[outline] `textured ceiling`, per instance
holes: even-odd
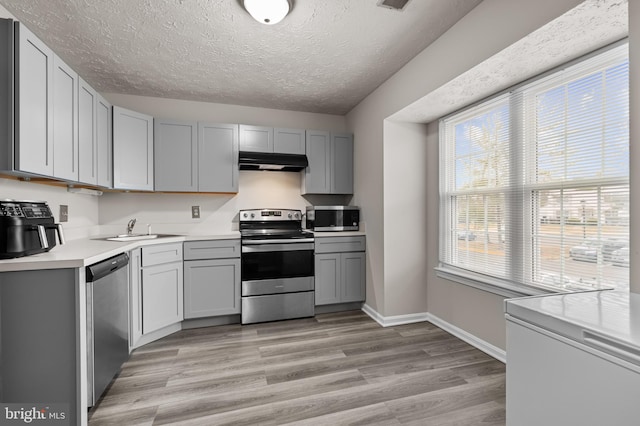
[[[412,0],[402,12],[376,7],[377,0],[294,0],[292,12],[279,25],[267,26],[255,22],[237,0],[0,0],[1,4],[51,47],[61,57],[99,91],[324,113],[345,114],[382,83],[478,4],[481,0]]]
[[[435,90],[391,117],[395,120],[401,121],[427,123],[436,119],[526,80],[628,36],[628,0],[585,0],[581,4],[468,71]]]

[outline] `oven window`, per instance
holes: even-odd
[[[241,273],[243,281],[267,279],[292,278],[310,276],[314,276],[314,254],[313,250],[297,250],[295,251],[281,251],[250,253],[242,253],[241,262]]]

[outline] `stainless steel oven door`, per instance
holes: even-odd
[[[313,239],[299,239],[294,242],[287,240],[253,240],[243,241],[241,259],[242,293],[242,324],[295,318],[310,317],[314,315],[314,244]]]
[[[314,276],[314,242],[294,242],[265,242],[269,240],[254,240],[250,242],[243,241],[241,260],[241,278],[243,282],[266,280],[280,280]]]

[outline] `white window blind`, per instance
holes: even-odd
[[[628,46],[624,44],[522,86],[441,120],[440,127],[440,226],[441,232],[440,261],[442,266],[474,274],[478,280],[555,290],[628,286],[629,234],[629,121]]]

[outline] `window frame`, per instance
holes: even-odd
[[[560,292],[561,289],[528,282],[524,277],[529,277],[532,282],[536,269],[535,250],[534,245],[540,235],[534,230],[540,227],[534,208],[538,209],[535,199],[541,191],[556,189],[573,190],[580,188],[597,188],[598,193],[605,188],[629,184],[629,177],[617,178],[566,180],[543,183],[537,182],[534,169],[525,165],[525,158],[537,158],[535,125],[512,117],[524,115],[524,110],[532,107],[535,112],[536,96],[558,85],[553,77],[569,68],[573,68],[563,86],[580,79],[596,71],[606,69],[619,62],[618,56],[596,63],[583,62],[625,45],[628,59],[628,40],[624,39],[547,72],[444,117],[439,120],[440,203],[439,216],[439,230],[440,244],[438,265],[435,269],[436,276],[507,297],[516,297]],[[501,278],[443,262],[443,254],[447,251],[456,252],[457,212],[457,197],[467,194],[509,193],[513,187],[476,191],[451,191],[451,182],[455,182],[455,158],[451,151],[455,149],[455,131],[447,131],[446,120],[455,119],[455,124],[448,126],[455,129],[457,124],[479,116],[504,101],[509,102],[509,132],[516,145],[522,145],[517,149],[510,149],[511,184],[518,186],[514,199],[505,201],[505,230],[509,235],[508,257],[505,261],[506,278]],[[519,277],[513,266],[520,261],[512,259],[523,259]],[[443,202],[455,207],[442,207]],[[446,162],[454,166],[446,168]],[[449,252],[449,257],[453,258],[454,254]]]

